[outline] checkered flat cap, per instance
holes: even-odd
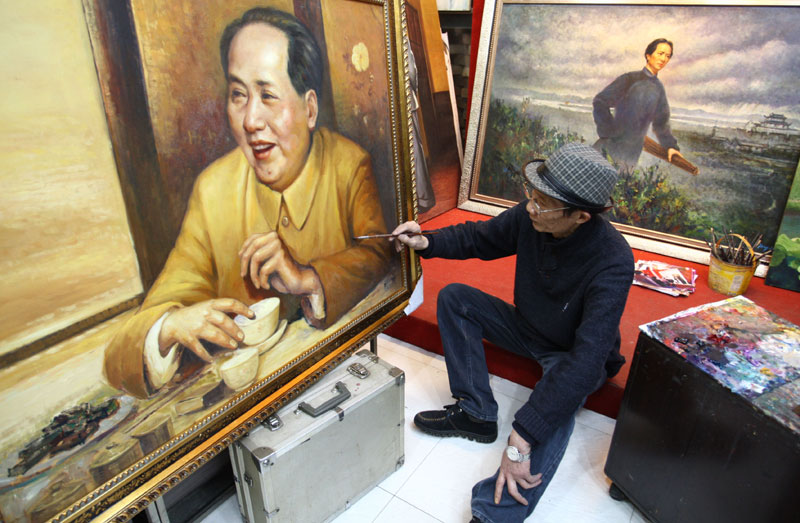
[[[536,189],[547,195],[576,207],[592,211],[599,211],[612,206],[611,195],[618,178],[618,173],[602,154],[588,145],[576,142],[564,145],[543,162],[533,161],[526,165],[524,171],[525,176]]]

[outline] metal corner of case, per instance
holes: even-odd
[[[391,377],[395,378],[396,385],[403,385],[405,380],[405,374],[403,370],[397,367],[392,367],[388,372]]]
[[[253,449],[251,454],[254,462],[260,471],[262,465],[271,465],[272,461],[269,459],[277,452],[270,447],[259,447],[254,449]]]
[[[372,362],[377,362],[381,361],[379,356],[371,351],[367,349],[362,349],[356,353],[356,355],[362,357],[367,358]]]

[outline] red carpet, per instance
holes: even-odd
[[[449,283],[460,282],[477,287],[509,302],[513,301],[513,280],[515,259],[513,257],[494,261],[429,259],[422,261],[424,280],[424,303],[411,315],[401,319],[386,330],[387,334],[433,352],[443,354],[436,321],[436,298],[440,290]],[[708,266],[642,251],[634,250],[635,259],[656,260],[693,267],[698,274],[696,291],[688,297],[674,297],[637,286],[632,287],[621,323],[622,345],[621,350],[627,361],[620,373],[587,399],[586,407],[608,416],[616,418],[639,331],[639,326],[698,305],[723,300],[725,296],[710,289],[707,284]],[[765,285],[763,278],[753,278],[745,296],[766,309],[796,324],[800,324],[800,294],[794,292]],[[486,343],[489,372],[532,388],[541,375],[539,364]],[[454,209],[425,222],[425,229],[435,229],[469,220],[478,221],[490,218],[484,215]]]

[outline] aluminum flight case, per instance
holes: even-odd
[[[238,501],[243,520],[249,523],[262,522],[312,523],[330,521],[401,466],[404,461],[404,372],[382,360],[368,350],[361,350],[343,362],[305,392],[230,447]]]

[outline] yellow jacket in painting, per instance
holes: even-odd
[[[354,236],[387,232],[368,155],[360,146],[322,127],[315,132],[309,156],[301,174],[285,192],[279,194],[260,182],[239,148],[214,162],[199,175],[192,192],[179,236],[161,273],[148,293],[139,311],[124,324],[106,350],[104,364],[105,375],[113,386],[140,397],[147,397],[153,392],[145,376],[143,354],[145,337],[153,324],[168,310],[214,298],[231,297],[249,305],[277,293],[253,288],[249,280],[241,277],[238,252],[244,241],[253,234],[276,230],[297,264],[312,266],[320,278],[324,293],[325,316],[318,320],[306,314],[306,320],[319,329],[329,326],[360,301],[387,272],[390,258],[389,244],[384,240],[352,241]],[[311,306],[302,299],[303,310],[309,311]]]

